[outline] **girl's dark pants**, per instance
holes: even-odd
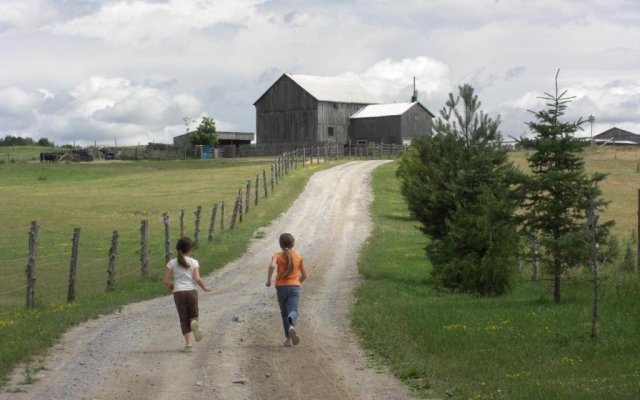
[[[285,337],[289,338],[289,325],[296,325],[298,317],[298,309],[301,287],[296,285],[286,285],[284,286],[276,286],[277,296],[281,314],[285,336]]]
[[[179,291],[173,293],[175,303],[178,313],[180,321],[181,330],[183,334],[191,332],[190,321],[198,319],[198,294],[197,290],[190,290],[188,291]]]

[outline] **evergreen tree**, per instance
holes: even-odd
[[[514,214],[518,206],[518,197],[512,186],[520,174],[508,160],[506,151],[500,147],[499,119],[493,120],[479,110],[481,104],[470,85],[459,86],[459,96],[451,94],[434,125],[434,134],[416,140],[409,151],[401,158],[398,175],[402,182],[401,187],[412,213],[421,223],[421,230],[433,239],[426,249],[433,265],[433,275],[437,283],[450,289],[487,294],[502,294],[509,290],[518,246],[518,236]]]
[[[601,193],[597,184],[605,178],[604,174],[598,173],[588,176],[585,170],[583,157],[579,156],[586,144],[573,136],[585,121],[581,118],[573,122],[565,122],[560,120],[572,98],[567,96],[565,91],[559,94],[556,74],[556,86],[554,94],[545,93],[542,99],[546,101],[547,110],[533,112],[536,120],[528,123],[530,130],[536,134],[535,138],[521,141],[523,145],[534,150],[533,154],[527,158],[532,175],[526,179],[526,198],[524,202],[526,229],[537,232],[540,238],[541,258],[544,266],[553,275],[554,281],[553,297],[556,303],[561,302],[561,278],[568,269],[581,265],[588,265],[589,250],[586,226],[589,209],[605,207],[607,203],[600,198]],[[599,225],[599,240],[604,242],[610,223]]]

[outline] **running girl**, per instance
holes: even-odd
[[[267,287],[271,286],[271,281],[274,270],[276,273],[276,279],[275,283],[285,336],[284,345],[286,348],[292,345],[297,345],[300,341],[296,327],[298,316],[298,308],[300,296],[301,284],[307,277],[303,262],[303,258],[297,251],[293,249],[295,241],[294,237],[289,233],[282,233],[279,239],[279,244],[282,251],[275,253],[268,268],[268,273],[266,285]]]
[[[198,294],[196,284],[202,288],[205,292],[211,292],[211,288],[206,285],[200,276],[198,261],[191,257],[193,245],[192,241],[188,237],[183,237],[178,240],[176,248],[178,253],[176,258],[170,260],[166,267],[167,270],[163,278],[163,284],[170,290],[172,290],[175,304],[179,315],[181,330],[185,340],[184,352],[192,352],[191,332],[198,343],[202,339],[203,335],[198,323]],[[173,282],[169,281],[173,274]]]

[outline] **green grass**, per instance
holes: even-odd
[[[371,209],[375,224],[374,233],[361,254],[360,269],[366,280],[356,293],[357,299],[351,314],[352,325],[377,362],[385,364],[417,392],[418,396],[461,399],[634,399],[640,398],[640,284],[637,276],[626,275],[610,270],[601,286],[601,314],[598,340],[589,339],[592,305],[592,286],[589,274],[577,274],[563,286],[563,303],[553,305],[551,281],[533,282],[526,280],[527,270],[512,294],[503,297],[487,298],[435,291],[429,283],[430,266],[424,252],[426,239],[410,216],[395,177],[396,164],[388,164],[376,170],[373,180],[375,199]],[[627,166],[614,166],[611,179],[616,179]]]
[[[0,146],[0,164],[5,163],[26,162],[39,160],[40,152],[48,152],[55,151],[55,147],[50,147],[34,145],[32,146]]]
[[[199,248],[194,253],[201,261],[203,274],[209,273],[243,254],[252,235],[287,209],[303,189],[308,179],[315,171],[335,164],[314,165],[290,171],[271,193],[264,199],[261,185],[258,207],[253,206],[255,177],[265,169],[269,180],[271,159],[255,159],[84,163],[5,163],[0,166],[0,311],[0,380],[4,379],[17,363],[28,361],[55,343],[63,332],[75,324],[111,312],[128,303],[167,294],[160,281],[164,270],[164,229],[161,213],[170,212],[173,250],[179,231],[179,211],[184,208],[186,235],[193,237],[194,225],[194,211],[199,204],[203,207]],[[33,219],[39,222],[36,298],[36,308],[25,310],[24,270],[27,263],[29,224]],[[76,301],[70,304],[66,302],[73,227],[81,227],[80,250],[77,277]],[[240,187],[245,188],[247,178],[252,180],[251,207],[243,222],[230,232],[229,223],[235,197]],[[114,229],[120,231],[115,291],[106,293],[106,273],[111,236]],[[139,245],[141,219],[149,219],[150,269],[148,279],[140,276]],[[211,205],[226,202],[225,230],[221,235],[219,230],[220,210],[213,241],[207,242]]]

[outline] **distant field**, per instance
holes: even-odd
[[[71,249],[71,238],[75,227],[81,227],[80,251],[79,296],[94,290],[87,282],[99,282],[98,287],[103,285],[113,230],[119,231],[118,256],[119,269],[124,273],[136,270],[139,266],[140,224],[142,219],[149,219],[150,249],[154,269],[163,266],[164,236],[162,213],[169,212],[173,238],[179,236],[179,211],[184,210],[186,235],[194,236],[196,207],[201,206],[201,236],[206,242],[212,205],[226,203],[225,214],[227,230],[237,190],[245,187],[247,178],[255,185],[255,176],[270,168],[270,160],[207,160],[151,162],[53,163],[11,163],[0,166],[0,269],[4,278],[0,281],[0,294],[24,284],[23,270],[26,264],[28,231],[31,221],[37,221],[40,226],[38,241],[38,282],[44,287],[37,292],[38,301],[49,303],[63,300]],[[23,303],[23,293],[0,296],[0,304]],[[220,211],[215,232],[219,232]]]
[[[626,236],[637,230],[638,198],[638,190],[640,190],[640,147],[619,147],[615,149],[609,146],[604,148],[586,149],[583,155],[585,160],[587,172],[603,172],[609,175],[600,186],[603,192],[603,197],[610,201],[608,208],[602,212],[601,221],[612,219],[616,221],[614,232],[619,235]],[[523,170],[527,169],[526,160],[527,152],[512,152],[509,157]]]
[[[39,160],[39,156],[40,152],[48,152],[56,150],[53,147],[35,146],[0,146],[0,163],[5,162],[5,163],[16,162],[34,161]]]

